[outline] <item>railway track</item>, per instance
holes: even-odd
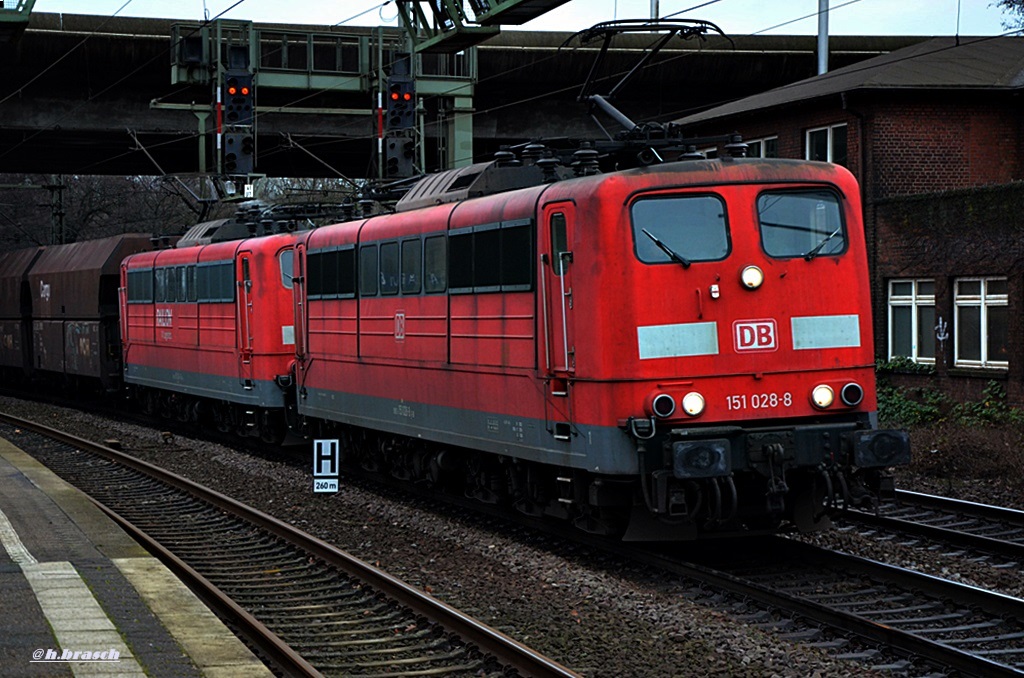
[[[780,617],[795,617],[795,624],[778,624],[781,635],[828,650],[832,656],[899,673],[953,669],[967,675],[1021,675],[1024,670],[1024,625],[1024,602],[889,566],[776,538],[759,545],[748,539],[735,551],[721,550],[720,558],[694,561],[692,548],[638,554],[633,546],[619,551],[626,561],[647,560],[660,569],[682,575],[699,586],[730,593],[755,605],[739,612],[726,610],[741,620],[771,628]],[[770,553],[773,557],[751,562],[745,558],[747,553]],[[298,619],[293,626],[311,629],[311,619]],[[927,523],[963,522],[948,518],[926,519]],[[814,625],[830,627],[823,636],[815,634]],[[590,545],[605,549],[599,539]],[[854,642],[844,648],[844,637]],[[312,630],[312,635],[319,639],[320,630]]]
[[[910,570],[797,542],[783,537],[771,537],[755,545],[748,540],[738,546],[725,545],[705,552],[699,561],[677,547],[647,551],[640,557],[650,564],[700,581],[767,606],[828,626],[842,634],[853,635],[937,667],[978,676],[1024,676],[1024,600],[949,581]]]
[[[28,421],[0,414],[0,432],[93,498],[95,502],[181,577],[262,655],[286,675],[490,675],[571,676],[576,674],[491,628],[338,549],[273,518],[175,474],[107,448]]]
[[[849,522],[900,534],[907,534],[964,549],[976,550],[988,555],[1003,558],[1002,567],[1019,567],[1024,561],[1024,511],[907,491],[898,491],[895,502],[884,503],[877,514],[853,510],[844,515]]]

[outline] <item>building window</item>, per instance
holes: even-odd
[[[888,340],[888,358],[904,357],[918,363],[935,364],[936,325],[935,302],[935,281],[928,279],[919,280],[893,280],[889,282],[888,321],[889,333]]]
[[[805,148],[806,152],[805,156],[807,160],[829,162],[845,166],[847,165],[847,124],[840,124],[821,128],[811,129],[806,132]]]
[[[965,367],[1008,368],[1008,286],[1006,277],[990,278],[962,278],[955,281],[955,365]]]
[[[750,140],[746,142],[748,146],[747,157],[774,158],[779,157],[778,152],[778,136]]]

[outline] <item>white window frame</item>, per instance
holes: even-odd
[[[919,308],[929,306],[935,308],[935,294],[922,294],[920,290],[920,283],[935,283],[935,279],[925,278],[919,279],[894,279],[889,281],[888,290],[888,360],[900,357],[905,357],[916,363],[925,364],[935,364],[935,356],[920,356],[918,340],[921,335],[919,324]],[[897,356],[893,354],[894,340],[894,311],[895,307],[911,307],[911,340],[912,354],[908,356]],[[912,285],[911,295],[898,295],[893,292],[894,285],[908,283]]]
[[[775,135],[748,140],[745,141],[749,146],[756,143],[760,143],[761,153],[758,155],[750,155],[747,157],[761,157],[759,158],[769,157],[764,155],[765,142],[774,140],[774,141],[778,142],[778,136]],[[774,158],[779,156],[770,156]]]
[[[988,352],[988,309],[997,306],[1008,307],[1008,294],[988,294],[989,281],[998,281],[1008,283],[1008,279],[1003,276],[993,276],[989,277],[969,277],[957,278],[954,283],[954,365],[958,367],[1001,369],[1008,369],[1008,361],[994,360],[989,359]],[[963,307],[980,307],[980,348],[981,360],[965,359],[960,358],[959,334],[960,312]],[[968,295],[960,293],[960,285],[965,282],[980,282],[981,290],[980,295]]]
[[[813,132],[827,131],[827,153],[826,162],[834,162],[834,149],[833,142],[835,129],[848,127],[846,123],[840,123],[832,125],[824,126],[807,129],[805,133],[804,145],[805,149],[805,160],[811,160],[811,146],[810,137]]]

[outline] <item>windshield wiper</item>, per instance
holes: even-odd
[[[646,229],[641,229],[643,233],[653,241],[655,245],[659,248],[674,261],[681,264],[685,268],[689,268],[691,264],[690,261],[675,251],[652,234]]]
[[[816,257],[827,243],[840,232],[842,227],[840,226],[828,235],[812,249],[802,256],[805,260],[809,261]]]

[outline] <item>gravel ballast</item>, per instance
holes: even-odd
[[[669,676],[692,675],[764,676],[880,676],[861,664],[831,657],[822,650],[792,642],[743,619],[752,609],[737,600],[716,604],[692,582],[600,555],[582,547],[525,537],[503,523],[433,507],[342,481],[338,494],[313,494],[308,452],[266,458],[183,436],[163,437],[159,431],[75,411],[2,398],[0,408],[16,416],[23,416],[96,440],[117,439],[135,455],[208,486],[273,515],[374,564],[588,676]],[[837,531],[802,538],[880,560],[913,566],[917,569],[1018,595],[1024,590],[1016,576],[975,562],[974,569],[940,554],[871,541],[850,532]]]

